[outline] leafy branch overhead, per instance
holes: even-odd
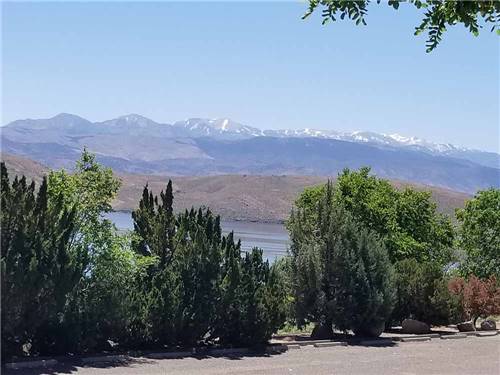
[[[415,29],[415,36],[427,32],[426,51],[430,52],[436,48],[442,40],[443,34],[447,31],[447,27],[461,24],[475,36],[479,36],[479,30],[484,26],[491,26],[491,30],[500,35],[500,1],[463,1],[441,0],[410,0],[406,1],[390,0],[386,3],[397,11],[401,3],[413,4],[418,10],[423,9],[423,20]],[[316,11],[321,11],[322,23],[325,24],[330,21],[336,21],[339,17],[342,21],[346,17],[356,23],[366,25],[367,8],[371,0],[346,1],[340,0],[309,0],[309,8],[302,18],[306,18]],[[382,1],[377,0],[377,5]]]

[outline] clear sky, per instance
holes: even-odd
[[[358,27],[347,21],[322,26],[319,17],[300,20],[307,4],[298,2],[210,3],[119,3],[3,3],[2,125],[19,118],[47,118],[61,112],[74,113],[93,121],[99,121],[130,113],[139,113],[156,121],[169,123],[191,117],[226,117],[258,128],[313,128],[342,130],[365,130],[411,136],[499,152],[499,38],[485,29],[477,39],[460,27],[451,28],[436,52],[425,54],[425,37],[414,37],[413,30],[420,20],[418,10],[405,4],[397,12],[385,4],[370,6],[366,27]]]

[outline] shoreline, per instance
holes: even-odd
[[[236,217],[230,217],[219,215],[221,218],[221,222],[236,222],[245,223],[268,224],[273,224],[285,226],[286,220],[284,219],[280,220],[266,219],[246,218]],[[134,210],[118,209],[113,209],[108,213],[114,213],[131,214]],[[175,211],[176,214],[182,211]]]

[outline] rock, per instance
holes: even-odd
[[[368,326],[359,328],[354,330],[355,335],[360,336],[374,337],[378,337],[384,332],[385,328],[385,324],[386,323],[383,322],[379,323],[374,323]]]
[[[494,320],[490,319],[486,320],[481,323],[481,330],[486,331],[492,331],[496,330],[496,323]]]
[[[333,330],[332,326],[316,324],[311,334],[311,338],[315,340],[323,340],[332,339],[333,337]]]
[[[430,326],[427,324],[423,322],[417,320],[411,319],[405,319],[402,323],[402,331],[403,333],[412,334],[422,334],[429,333],[430,331]]]
[[[470,332],[475,331],[474,323],[470,321],[468,322],[464,322],[457,324],[457,327],[460,332]]]

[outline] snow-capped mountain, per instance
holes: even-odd
[[[190,136],[201,137],[215,137],[227,139],[239,139],[263,135],[262,131],[256,128],[244,125],[227,118],[208,119],[202,118],[191,118],[183,121],[179,121],[173,124],[173,127],[184,129],[188,131]]]
[[[332,130],[298,129],[263,130],[225,118],[214,119],[192,118],[170,124],[157,122],[140,115],[132,114],[100,122],[92,122],[72,114],[61,114],[48,119],[17,120],[1,128],[1,148],[3,152],[27,157],[54,168],[71,168],[84,146],[95,153],[100,161],[117,171],[144,174],[194,175],[219,174],[280,174],[334,176],[344,168],[357,168],[368,165],[380,176],[445,187],[472,193],[479,189],[500,186],[500,154],[467,149],[447,144],[432,143],[419,138],[363,131],[341,132]]]
[[[303,129],[263,130],[260,135],[280,137],[311,137],[333,139],[354,142],[374,144],[398,147],[411,147],[432,152],[443,153],[460,150],[464,151],[468,149],[448,144],[440,144],[431,142],[415,137],[407,137],[397,134],[387,134],[364,131],[342,132],[331,130],[321,130],[307,128]]]
[[[332,130],[323,130],[307,128],[301,129],[274,129],[263,130],[242,124],[226,118],[212,119],[192,118],[177,122],[172,126],[187,130],[190,137],[210,137],[220,139],[242,139],[256,137],[272,137],[283,138],[287,137],[304,138],[315,138],[332,139],[350,142],[363,143],[381,147],[403,148],[438,155],[454,157],[469,160],[484,165],[500,169],[500,154],[461,147],[450,144],[436,143],[415,137],[408,137],[397,134],[387,134],[364,131],[343,132]]]
[[[415,137],[407,137],[397,134],[387,134],[363,131],[345,132],[327,131],[310,129],[309,128],[297,130],[284,130],[264,131],[265,136],[292,137],[310,137],[332,139],[360,143],[364,143],[380,147],[399,148],[423,152],[434,155],[452,157],[471,161],[483,165],[495,168],[500,168],[500,154],[496,153],[462,147],[447,143],[436,143]]]
[[[150,119],[140,115],[136,114],[128,114],[130,115],[125,115],[117,118],[99,123],[101,126],[110,127],[117,127],[115,128],[125,127],[142,128],[155,127],[159,125],[158,123]]]

